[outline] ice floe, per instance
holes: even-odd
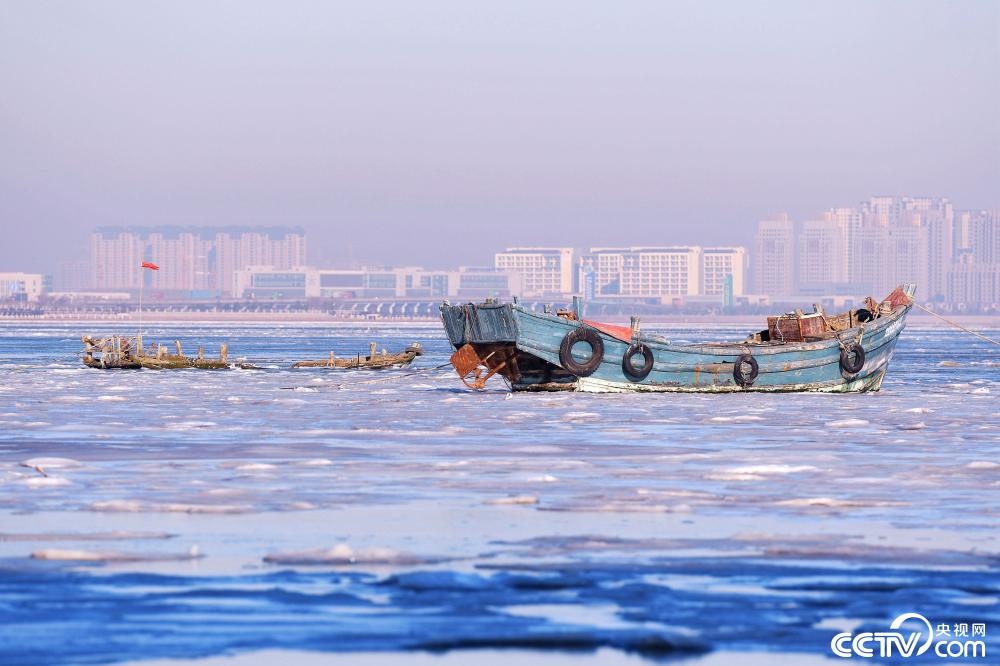
[[[100,551],[77,549],[45,549],[32,552],[30,558],[38,560],[71,561],[88,562],[147,562],[192,560],[204,557],[197,546],[193,546],[187,553],[151,553],[116,551]]]
[[[537,496],[531,495],[518,495],[516,496],[512,496],[492,499],[487,502],[488,504],[499,505],[533,505],[538,504],[539,500]]]
[[[858,428],[868,426],[871,424],[868,420],[855,418],[847,418],[849,419],[844,419],[826,422],[826,426],[832,428]]]
[[[348,564],[387,565],[416,565],[444,561],[444,558],[424,557],[401,552],[388,548],[374,548],[356,549],[346,544],[339,544],[330,548],[282,553],[274,553],[264,556],[263,561],[270,564],[293,565],[344,565]]]

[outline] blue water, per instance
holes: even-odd
[[[484,393],[470,393],[444,364],[450,351],[437,326],[150,325],[145,339],[182,340],[190,354],[202,343],[210,356],[227,340],[232,358],[244,356],[263,371],[95,371],[79,364],[80,333],[110,334],[113,325],[0,324],[0,664],[105,663],[144,659],[185,659],[277,649],[395,654],[422,651],[520,649],[518,660],[544,662],[561,654],[628,654],[644,659],[765,651],[823,657],[838,631],[882,631],[901,612],[920,612],[934,623],[986,623],[989,650],[1000,650],[997,496],[1000,489],[1000,355],[984,343],[945,329],[911,327],[903,333],[881,393],[861,395],[677,395],[508,394],[499,381]],[[372,339],[393,350],[419,339],[428,351],[411,370],[378,372],[287,369],[290,361],[364,352]],[[740,339],[745,329],[719,326],[663,330],[672,339]]]

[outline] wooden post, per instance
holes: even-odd
[[[179,340],[175,340],[175,345],[177,356],[182,357],[183,357],[183,354],[181,342]]]
[[[370,349],[369,360],[375,360],[377,351],[377,342],[370,342]]]
[[[136,345],[135,354],[137,358],[143,356],[143,345],[141,333],[137,338]]]
[[[204,346],[199,346],[198,349],[197,356],[197,360],[204,360]]]
[[[335,354],[333,351],[329,351],[329,356],[328,365],[332,368],[335,364]]]
[[[166,355],[166,347],[161,345],[157,345],[157,359],[162,360]]]
[[[227,343],[222,343],[220,350],[220,360],[224,363],[228,362],[228,347]]]

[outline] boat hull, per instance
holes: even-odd
[[[569,390],[605,393],[638,392],[873,392],[880,388],[910,307],[908,301],[876,319],[827,339],[796,343],[750,342],[677,345],[656,336],[641,335],[640,340],[652,351],[653,361],[649,375],[637,380],[626,375],[622,360],[632,343],[581,322],[550,314],[533,312],[515,304],[442,306],[442,316],[451,342],[457,348],[470,343],[479,355],[496,365],[511,384],[512,390],[527,391]],[[601,339],[604,356],[588,376],[576,376],[564,368],[560,358],[560,346],[567,335],[582,325],[592,329]],[[857,341],[865,351],[865,363],[856,373],[847,373],[841,368],[841,348]],[[734,374],[735,365],[744,354],[752,355],[759,368],[753,383],[738,382]],[[912,296],[913,286],[903,287],[907,298]]]

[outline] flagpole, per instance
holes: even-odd
[[[142,344],[142,296],[145,271],[144,273],[144,267],[140,266],[140,279],[139,300],[138,323],[137,353],[141,355],[143,353]]]

